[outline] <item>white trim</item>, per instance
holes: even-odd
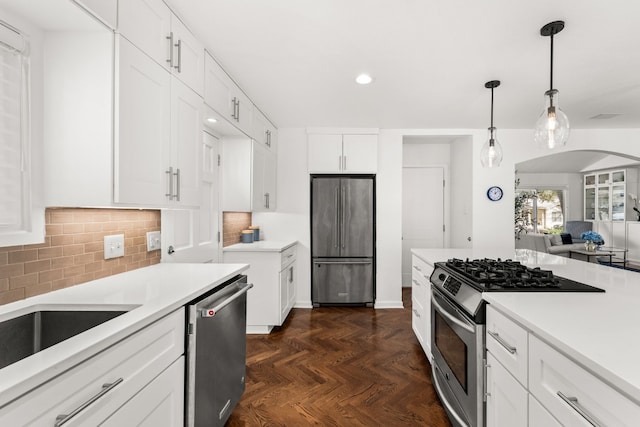
[[[403,309],[405,308],[403,304],[402,300],[398,301],[376,301],[374,307],[376,309]]]

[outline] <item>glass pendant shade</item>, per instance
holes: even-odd
[[[545,106],[543,111],[536,123],[534,138],[536,142],[541,148],[552,149],[566,145],[569,137],[570,129],[569,121],[565,113],[558,107],[558,91],[554,89],[545,92]]]
[[[490,168],[499,166],[502,160],[502,149],[498,141],[496,135],[496,131],[497,133],[495,126],[488,129],[489,132],[487,141],[483,146],[480,153],[480,158],[482,166]]]

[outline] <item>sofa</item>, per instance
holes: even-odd
[[[565,256],[569,256],[569,250],[581,250],[585,249],[584,240],[580,239],[580,234],[584,232],[592,230],[592,223],[588,221],[567,221],[563,234],[571,236],[571,243],[563,243],[563,239],[561,235],[557,234],[550,234],[532,233],[522,234],[516,239],[515,244],[516,249],[529,249],[541,252],[545,252],[556,255]],[[565,242],[569,239],[565,236]]]

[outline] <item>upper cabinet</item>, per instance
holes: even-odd
[[[205,103],[232,123],[247,135],[253,135],[252,123],[253,115],[253,105],[249,99],[235,83],[231,78],[220,66],[208,52],[205,55],[205,84],[204,97]]]
[[[162,0],[128,0],[119,3],[118,17],[119,21],[118,31],[128,40],[149,56],[156,62],[177,77],[198,94],[202,95],[204,91],[204,47],[172,12]]]
[[[258,108],[254,107],[253,114],[253,138],[269,150],[275,153],[277,144],[277,129]]]
[[[73,0],[78,4],[100,20],[111,29],[117,29],[117,8],[118,10],[117,0]]]
[[[636,193],[637,185],[637,169],[625,169],[621,170],[609,170],[590,173],[584,175],[584,220],[607,221],[623,221],[635,218],[633,214],[634,201],[627,202],[627,195],[638,198]]]
[[[308,168],[310,173],[375,173],[377,169],[377,135],[373,134],[308,134]]]

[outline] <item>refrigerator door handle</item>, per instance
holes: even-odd
[[[341,186],[342,199],[341,202],[341,211],[342,216],[341,221],[341,235],[342,249],[346,248],[345,247],[346,233],[345,227],[346,219],[345,217],[346,215],[346,211],[345,207],[346,205],[345,194],[345,187]]]
[[[340,215],[339,213],[340,209],[339,200],[339,186],[335,191],[335,231],[334,248],[339,248],[340,239],[339,232],[339,225],[338,227]]]
[[[364,260],[360,261],[314,261],[314,264],[321,264],[326,265],[324,264],[333,265],[365,265],[372,264],[372,260]]]

